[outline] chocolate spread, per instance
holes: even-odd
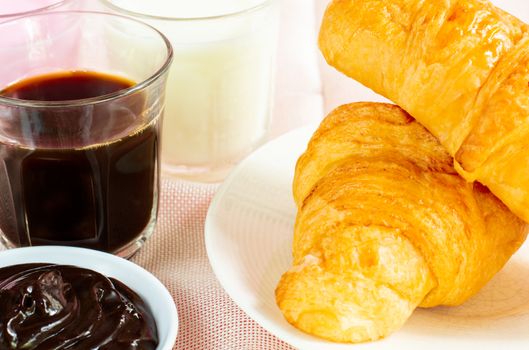
[[[27,264],[0,268],[0,349],[26,349],[30,350],[73,349],[77,350],[92,349],[108,350],[113,349],[130,349],[153,350],[157,348],[158,340],[155,322],[149,310],[141,298],[121,282],[93,271],[76,267],[45,264]]]

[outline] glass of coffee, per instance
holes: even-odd
[[[131,256],[153,232],[157,215],[159,188],[159,144],[167,74],[172,58],[172,49],[167,39],[154,28],[133,19],[110,14],[72,11],[47,13],[23,17],[0,24],[0,235],[5,245],[12,247],[39,245],[69,245],[100,250],[126,257]]]

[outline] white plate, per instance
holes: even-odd
[[[93,270],[106,276],[114,278],[120,281],[136,292],[145,302],[151,311],[156,323],[159,340],[158,350],[171,350],[176,342],[178,327],[178,314],[173,298],[163,284],[149,272],[134,263],[116,256],[98,251],[80,248],[47,246],[20,248],[0,252],[0,268],[12,265],[32,263],[44,263],[70,265]]]
[[[467,349],[494,350],[500,349],[519,350],[529,348],[529,245],[525,245],[504,269],[476,296],[461,307],[417,310],[403,328],[387,339],[372,343],[357,345],[335,344],[304,334],[286,322],[275,303],[274,290],[281,274],[289,268],[291,261],[291,241],[296,210],[291,193],[291,186],[295,162],[303,151],[315,126],[290,133],[264,146],[243,162],[231,175],[220,189],[209,210],[205,228],[207,252],[214,271],[223,287],[235,302],[252,318],[274,335],[297,348],[305,350],[398,349],[408,350],[419,349],[447,350]]]

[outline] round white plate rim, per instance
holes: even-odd
[[[0,251],[0,268],[17,264],[34,263],[41,263],[64,264],[91,269],[106,276],[118,279],[139,294],[146,301],[151,297],[147,295],[141,295],[134,286],[126,283],[117,271],[130,272],[135,274],[156,291],[157,296],[161,297],[166,305],[167,309],[165,309],[169,322],[167,328],[167,335],[163,338],[166,340],[157,347],[161,350],[167,350],[172,349],[176,341],[178,332],[179,324],[178,312],[173,298],[161,281],[144,268],[130,261],[110,254],[88,249],[75,247],[53,246],[36,246],[11,249],[10,250]],[[102,271],[100,267],[107,267],[110,269]]]

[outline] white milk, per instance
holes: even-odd
[[[263,0],[168,0],[148,1],[114,0],[113,4],[132,11],[154,16],[181,18],[195,18],[191,20],[159,20],[137,16],[158,28],[171,40],[175,53],[167,88],[165,120],[163,124],[162,153],[163,169],[167,172],[197,180],[212,181],[221,179],[230,168],[263,141],[269,125],[273,81],[278,18],[277,3]],[[226,16],[213,19],[197,19],[198,17],[219,16]],[[245,10],[238,15],[225,15]],[[260,9],[248,10],[262,4]]]

